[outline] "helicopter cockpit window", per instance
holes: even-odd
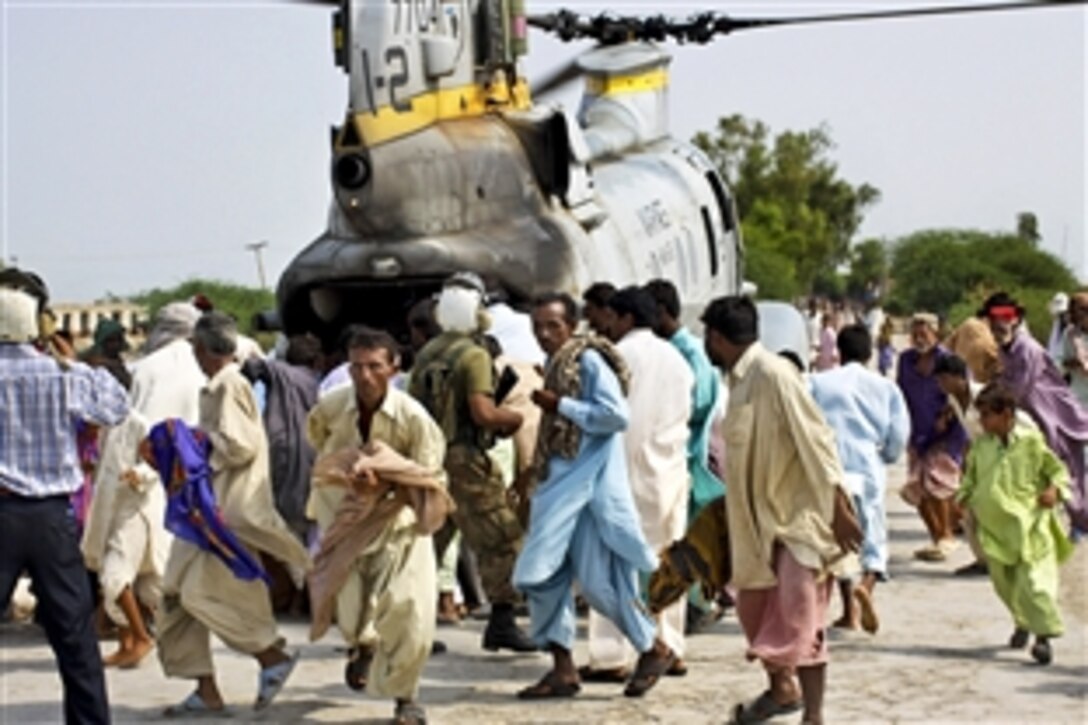
[[[719,175],[714,171],[709,171],[705,174],[715,196],[721,215],[723,227],[726,233],[733,232],[736,228],[736,220],[734,216],[734,207],[730,200],[726,189]]]
[[[717,277],[719,270],[719,263],[718,248],[715,230],[709,210],[706,206],[702,206],[700,209],[708,245],[708,250],[710,261],[710,269],[712,277]]]

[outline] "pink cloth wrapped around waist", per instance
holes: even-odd
[[[912,450],[908,452],[908,468],[907,481],[901,492],[902,498],[912,506],[917,506],[921,499],[923,493],[935,498],[944,499],[952,497],[958,489],[961,476],[961,468],[954,458],[943,451],[931,451],[920,456]]]
[[[828,660],[828,652],[825,625],[833,578],[825,577],[820,581],[818,573],[801,565],[784,545],[776,544],[774,552],[774,567],[777,583],[773,588],[740,590],[736,597],[736,609],[738,618],[749,642],[747,658],[760,661],[769,672],[775,672],[825,664]]]

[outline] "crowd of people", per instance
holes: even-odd
[[[580,303],[561,290],[537,296],[520,311],[471,273],[459,273],[408,312],[409,345],[376,328],[350,326],[334,351],[308,336],[292,337],[268,357],[207,299],[174,302],[159,310],[142,356],[131,361],[122,329],[101,329],[81,362],[64,336],[49,328],[47,285],[31,273],[8,268],[0,275],[0,537],[0,608],[6,608],[18,577],[28,575],[62,678],[67,722],[108,723],[109,709],[102,667],[134,668],[155,651],[166,676],[194,681],[194,689],[165,716],[215,715],[227,707],[216,683],[210,635],[257,661],[256,710],[267,709],[290,678],[300,657],[279,634],[276,611],[308,612],[314,641],[335,625],[346,646],[344,686],[393,700],[396,723],[426,722],[418,691],[427,659],[443,649],[435,625],[456,623],[470,606],[486,614],[482,649],[550,653],[553,664],[541,679],[516,692],[524,700],[575,697],[584,682],[617,683],[627,697],[643,697],[664,677],[685,676],[685,636],[732,606],[768,688],[731,713],[742,724],[800,711],[805,723],[822,723],[830,597],[837,581],[844,605],[835,626],[878,632],[876,585],[887,577],[886,466],[907,453],[909,474],[902,496],[917,508],[933,542],[915,554],[924,561],[942,561],[963,534],[978,558],[965,574],[987,570],[1015,625],[1010,643],[1048,664],[1062,625],[1056,602],[1058,566],[1071,551],[1063,509],[1076,534],[1087,525],[1084,492],[1088,410],[1077,396],[1088,378],[1088,297],[1075,294],[1058,364],[1022,328],[1024,310],[1007,295],[996,295],[942,346],[936,317],[921,312],[911,319],[909,350],[889,361],[890,320],[839,325],[828,313],[813,336],[813,367],[761,344],[759,308],[745,296],[720,297],[702,311],[700,337],[684,326],[678,289],[666,279],[620,289],[602,281],[586,289]],[[117,628],[117,651],[100,658],[95,607]],[[579,667],[572,653],[582,606],[588,610],[588,661]],[[527,606],[528,630],[516,617]]]
[[[1085,471],[1088,436],[1088,293],[1056,293],[1048,308],[1054,323],[1043,346],[1025,329],[1025,309],[1009,294],[1000,291],[987,298],[977,314],[943,336],[941,321],[931,313],[919,312],[910,317],[909,347],[895,358],[881,354],[878,376],[853,364],[866,330],[879,326],[878,345],[890,344],[891,321],[872,308],[865,323],[834,330],[839,311],[823,312],[821,329],[810,322],[813,367],[812,390],[835,430],[848,480],[855,480],[855,500],[864,527],[883,518],[883,465],[873,457],[876,450],[890,463],[905,448],[908,460],[908,479],[900,494],[917,511],[932,541],[913,553],[923,562],[944,562],[964,537],[975,559],[956,571],[956,575],[990,575],[997,594],[1010,610],[1015,625],[1009,646],[1022,649],[1035,636],[1031,654],[1040,663],[1049,664],[1053,656],[1050,639],[1063,633],[1057,604],[1058,566],[1071,554],[1071,545],[1086,531]],[[863,553],[860,592],[843,583],[844,615],[836,625],[874,630],[880,625],[872,599],[873,584],[885,575],[880,555]],[[826,352],[829,334],[838,344],[834,356]],[[854,463],[862,452],[870,457],[869,465]],[[850,451],[853,443],[869,440],[860,452]],[[895,387],[884,379],[895,367]],[[871,486],[851,475],[863,471]],[[876,540],[884,541],[883,531],[878,524]]]

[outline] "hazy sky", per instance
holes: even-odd
[[[348,83],[332,62],[328,9],[272,2],[223,2],[2,0],[2,251],[45,276],[58,300],[88,300],[109,292],[125,294],[202,275],[256,284],[256,264],[244,244],[264,239],[270,285],[297,251],[323,231],[329,202],[328,127],[342,120]],[[720,40],[714,46],[676,49],[671,88],[672,126],[682,139],[734,112],[764,120],[776,131],[828,124],[837,145],[834,155],[846,180],[876,185],[884,198],[867,216],[863,236],[895,237],[923,228],[956,226],[997,230],[1013,229],[1017,212],[1031,210],[1038,214],[1046,248],[1064,257],[1080,276],[1088,280],[1086,94],[1088,13],[1081,7],[979,16],[756,31]],[[678,3],[657,2],[571,2],[564,6],[586,11],[656,12],[667,6],[677,16],[708,7],[740,16],[795,14],[972,2],[968,1],[869,0]],[[538,76],[587,45],[563,45],[534,32],[527,75]],[[529,1],[530,12],[554,9],[565,4]],[[560,98],[571,107],[580,93],[577,84]]]

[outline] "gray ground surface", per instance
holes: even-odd
[[[1085,583],[1088,572],[1088,545],[1082,544],[1064,572],[1063,603],[1068,633],[1055,643],[1055,664],[1045,668],[1032,663],[1027,653],[1002,649],[1012,625],[985,578],[952,578],[951,571],[968,559],[964,547],[946,565],[914,563],[910,553],[926,539],[920,521],[893,493],[889,495],[893,580],[877,590],[883,625],[878,636],[833,634],[827,722],[993,722],[1088,723],[1088,660]],[[478,647],[482,626],[475,622],[439,632],[451,651],[430,661],[421,695],[432,723],[725,722],[735,702],[756,695],[764,685],[758,667],[744,661],[744,643],[735,619],[727,617],[705,633],[689,639],[689,676],[665,680],[641,702],[623,698],[618,685],[587,685],[577,700],[525,705],[513,698],[516,690],[543,675],[549,660],[544,656],[488,655]],[[249,709],[256,691],[256,663],[218,646],[217,657],[222,689],[234,712],[230,721],[375,723],[389,720],[392,704],[350,693],[342,683],[342,657],[331,633],[323,643],[305,644],[305,623],[284,621],[283,634],[303,649],[302,661],[284,692],[269,710],[260,716]],[[39,632],[28,624],[0,626],[0,724],[59,722],[60,685],[50,651]],[[186,682],[165,680],[153,656],[139,670],[108,673],[114,717],[119,722],[155,722],[162,708],[183,698],[191,687]],[[895,491],[903,471],[895,467],[889,491]]]

